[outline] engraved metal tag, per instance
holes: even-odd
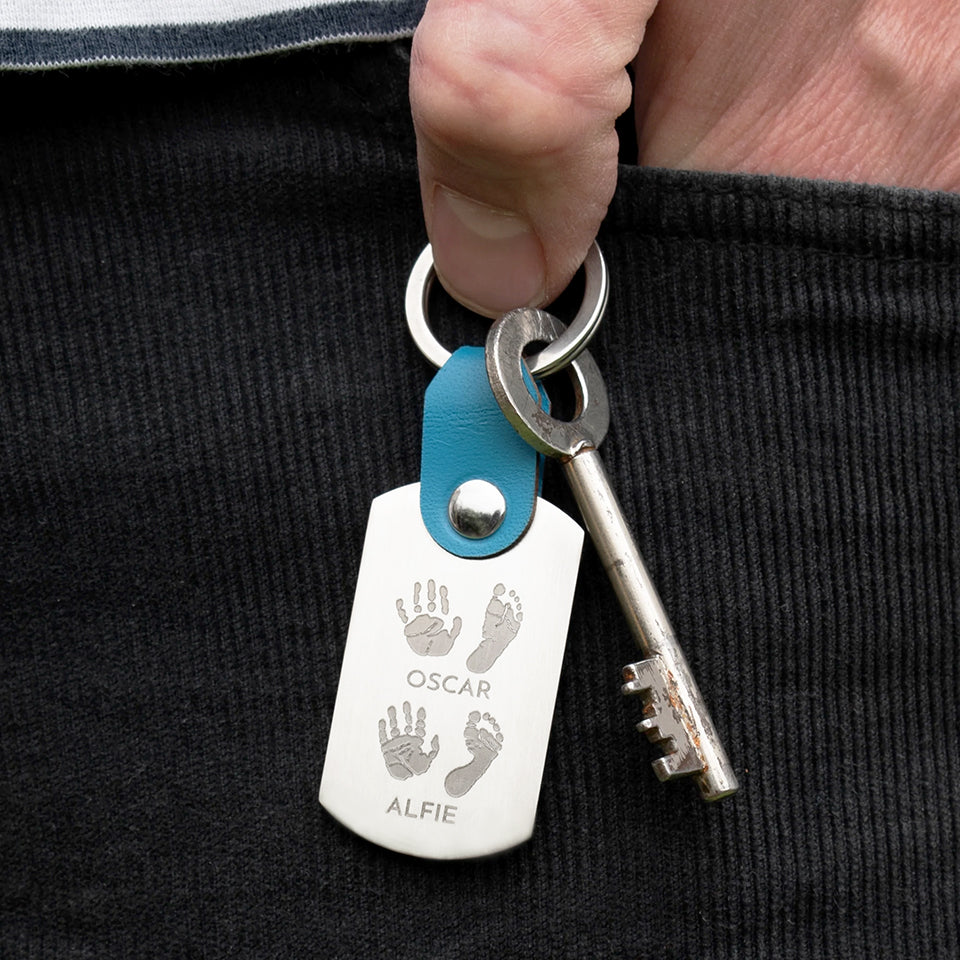
[[[428,534],[420,514],[419,484],[411,484],[380,496],[372,503],[319,794],[320,803],[349,829],[380,845],[404,853],[435,859],[470,858],[505,850],[527,839],[532,832],[583,537],[580,526],[556,507],[539,498],[531,527],[512,549],[488,559],[465,559],[444,551]]]

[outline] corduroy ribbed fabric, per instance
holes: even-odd
[[[585,551],[534,838],[524,847],[490,861],[438,864],[391,854],[351,835],[325,814],[316,797],[370,498],[418,477],[421,396],[432,373],[402,324],[403,287],[424,239],[406,91],[409,48],[403,44],[322,50],[222,66],[8,77],[0,176],[0,745],[3,803],[1,956],[15,958],[121,957],[524,958],[943,958],[960,956],[958,892],[958,696],[960,201],[956,196],[823,183],[626,169],[600,240],[611,269],[611,306],[592,352],[606,375],[614,420],[602,454],[743,786],[738,796],[709,807],[690,783],[659,784],[648,766],[657,753],[634,732],[640,704],[619,698],[619,667],[637,656],[596,554]],[[546,495],[573,511],[558,471],[549,471]]]

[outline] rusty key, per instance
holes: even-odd
[[[504,414],[522,437],[540,452],[560,460],[597,551],[604,564],[634,636],[646,659],[623,667],[623,694],[640,694],[644,703],[644,718],[637,728],[664,749],[665,755],[653,762],[655,772],[661,780],[693,775],[705,800],[717,800],[738,790],[738,781],[717,735],[704,702],[660,600],[628,528],[597,449],[609,426],[609,408],[603,379],[593,359],[585,351],[568,363],[578,410],[571,421],[558,421],[538,407],[525,384],[523,352],[530,343],[555,341],[565,327],[545,310],[522,309],[509,312],[491,328],[486,344],[486,365],[491,387]]]

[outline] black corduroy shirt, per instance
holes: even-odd
[[[618,698],[619,669],[635,652],[596,555],[585,549],[535,834],[528,845],[492,860],[439,865],[388,853],[348,834],[315,800],[370,498],[418,477],[421,396],[431,373],[405,331],[401,305],[407,274],[424,240],[406,92],[407,46],[391,44],[333,48],[213,67],[116,69],[10,77],[0,168],[0,740],[3,775],[2,955],[13,957],[368,957],[951,958],[958,956],[958,623],[960,427],[957,410],[960,199],[951,195],[777,179],[625,169],[600,241],[612,272],[611,308],[592,351],[604,371],[614,413],[603,456],[743,784],[738,796],[708,807],[688,783],[658,784],[647,766],[656,753],[635,732],[636,704]],[[546,496],[574,511],[558,472],[549,473]]]

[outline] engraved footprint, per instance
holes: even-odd
[[[452,797],[456,798],[464,796],[487,770],[502,748],[503,736],[495,718],[488,713],[481,715],[479,711],[473,711],[469,713],[464,733],[465,746],[473,757],[466,765],[452,769],[447,775],[444,782],[445,791]],[[478,726],[482,720],[490,727]]]
[[[498,583],[493,589],[491,598],[485,611],[481,643],[468,657],[466,663],[468,669],[475,673],[484,673],[493,665],[517,634],[523,621],[522,605],[515,591],[511,590],[507,600],[500,599],[507,590],[502,583]]]
[[[420,656],[444,656],[449,652],[461,629],[461,618],[456,615],[448,628],[445,619],[434,615],[437,608],[437,591],[435,581],[431,579],[427,581],[427,613],[423,612],[421,601],[421,582],[414,582],[412,611],[416,614],[413,620],[409,619],[402,599],[397,599],[396,604],[398,615],[404,624],[404,634],[411,649]],[[448,592],[446,586],[442,585],[439,588],[439,606],[441,615],[445,618],[449,614]]]

